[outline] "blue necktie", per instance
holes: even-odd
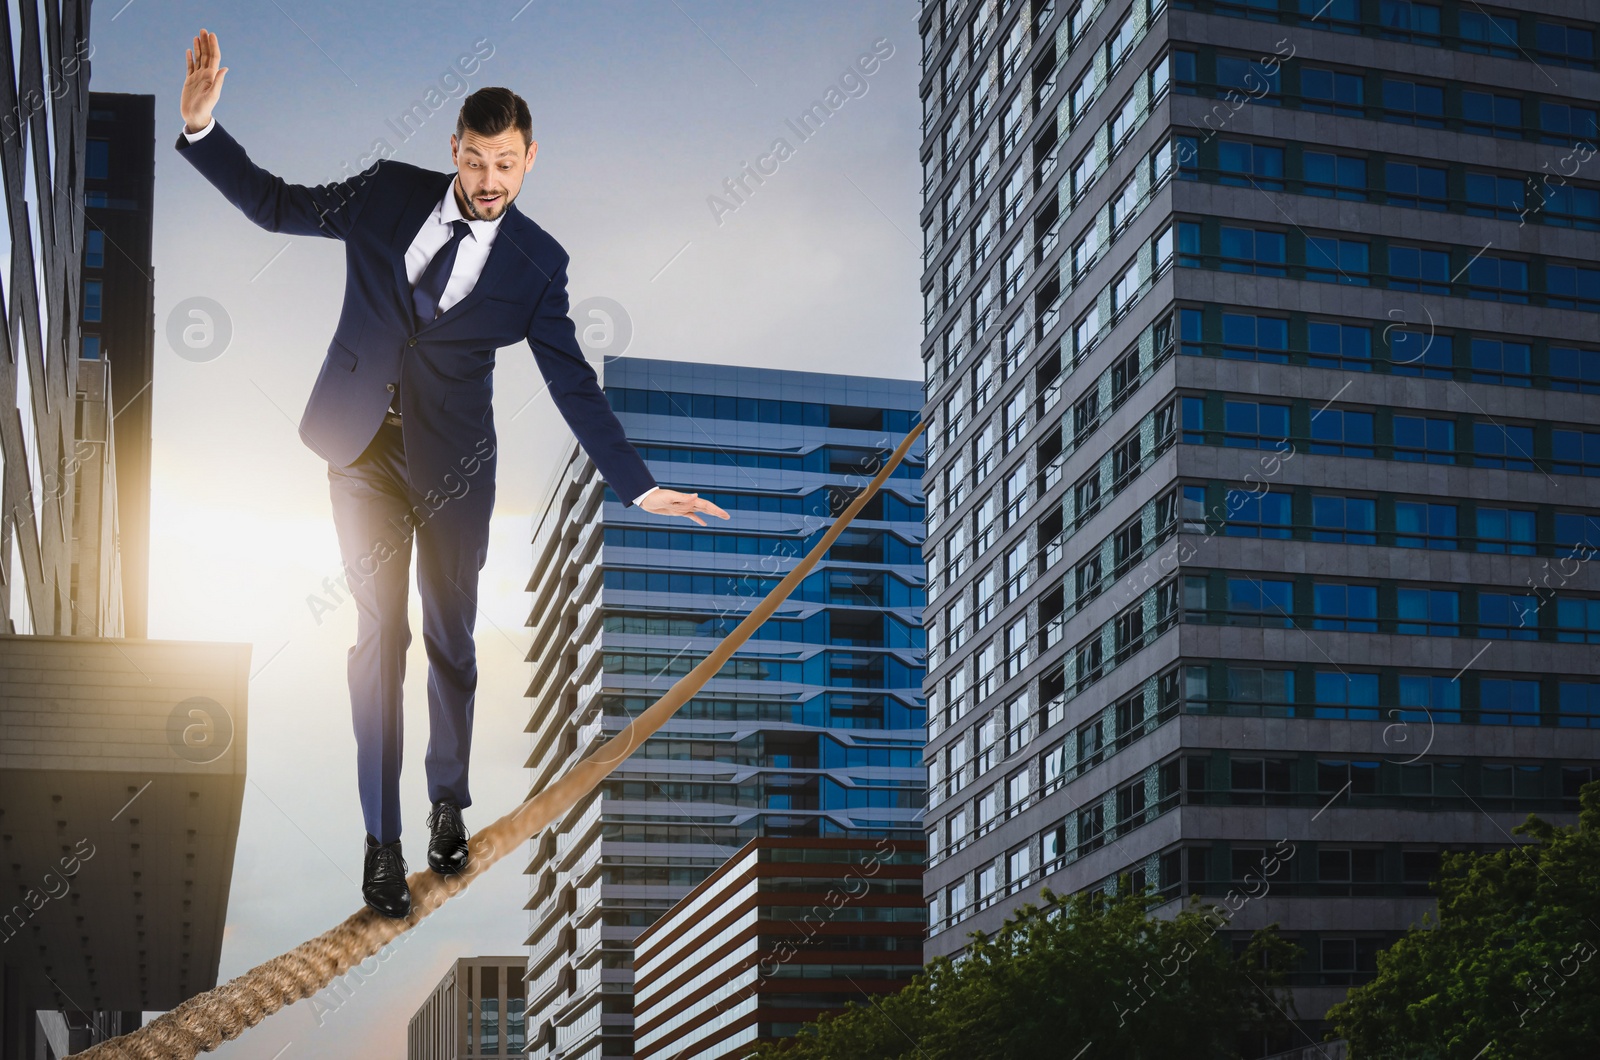
[[[430,261],[414,287],[413,302],[418,328],[438,317],[438,304],[452,271],[460,242],[469,232],[468,221],[456,220],[449,223],[454,229],[453,236]]]

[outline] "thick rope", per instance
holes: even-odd
[[[414,908],[406,918],[387,918],[364,906],[336,927],[159,1016],[144,1027],[72,1055],[68,1060],[187,1060],[235,1038],[285,1006],[315,994],[441,906],[518,845],[533,837],[579,802],[711,679],[754,632],[791,594],[900,463],[927,423],[923,420],[901,441],[886,463],[807,554],[704,659],[612,739],[595,748],[562,777],[469,839],[470,869],[456,876],[444,877],[426,869],[407,878]]]

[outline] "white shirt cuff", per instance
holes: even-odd
[[[214,115],[203,128],[197,132],[193,133],[188,132],[187,127],[183,127],[183,134],[189,142],[193,142],[205,136],[215,125]]]
[[[659,486],[653,486],[637,497],[633,502],[636,506],[639,504],[652,493],[659,489]]]

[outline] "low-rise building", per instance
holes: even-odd
[[[924,844],[899,838],[755,838],[635,939],[635,1056],[640,1060],[715,1060],[745,1056],[755,1042],[788,1037],[821,1014],[898,990],[921,969],[926,910],[920,898]]]

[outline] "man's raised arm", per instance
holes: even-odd
[[[187,71],[179,106],[186,125],[175,146],[183,156],[229,200],[257,225],[272,232],[343,239],[348,235],[382,159],[350,179],[314,186],[291,184],[252,163],[245,151],[212,116],[228,68],[219,66],[220,54],[216,34],[202,29],[187,54]]]

